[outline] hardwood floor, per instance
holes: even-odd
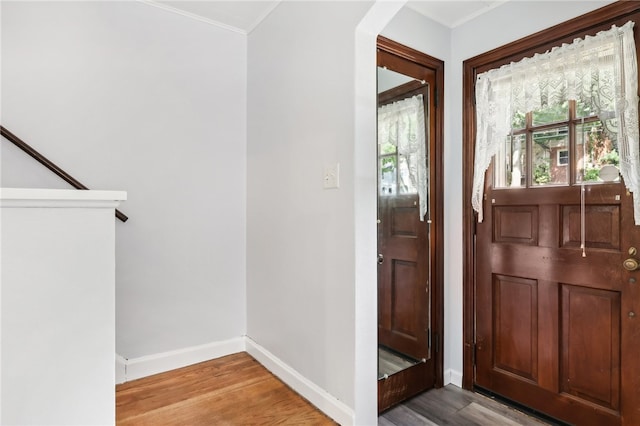
[[[144,426],[186,425],[190,426],[263,425],[336,425],[333,421],[288,387],[246,353],[239,353],[126,383],[116,386],[116,425],[121,426],[133,425]],[[379,419],[379,426],[449,425],[541,426],[546,424],[483,396],[450,385],[440,389],[435,389],[417,396],[383,414]]]
[[[453,385],[449,385],[442,388],[434,389],[419,395],[383,413],[379,418],[378,426],[412,426],[416,425],[435,426],[448,425],[471,426],[543,426],[548,424],[541,421],[491,399],[475,393],[463,390]]]
[[[116,424],[120,426],[133,425],[139,426],[186,425],[192,426],[205,425],[334,425],[333,421],[288,387],[246,353],[240,353],[129,382],[116,386]]]

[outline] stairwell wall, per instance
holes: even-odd
[[[120,207],[131,218],[124,224],[117,221],[117,266],[116,283],[117,353],[129,359],[238,338],[246,333],[245,291],[246,109],[246,36],[138,2],[1,2],[2,59],[2,124],[90,188],[126,190],[130,199]],[[69,188],[66,184],[5,140],[0,145],[2,187]]]

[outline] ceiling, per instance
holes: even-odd
[[[141,0],[148,4],[188,16],[195,19],[219,25],[234,31],[242,33],[250,33],[279,4],[281,0],[234,1],[212,0],[175,0],[171,1],[159,0]],[[427,17],[448,27],[453,28],[488,11],[509,0],[409,0],[406,6]]]

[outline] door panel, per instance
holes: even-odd
[[[632,222],[631,200],[620,183],[587,187],[584,209],[580,209],[580,187],[497,190],[487,189],[486,219],[478,227],[477,250],[477,278],[476,385],[568,422],[588,425],[621,424],[624,416],[621,396],[625,390],[625,377],[632,376],[635,383],[640,372],[637,361],[628,353],[626,364],[623,352],[624,337],[636,333],[635,310],[624,306],[637,305],[632,295],[637,292],[637,272],[626,272],[621,263],[630,255],[624,252],[633,241],[639,242],[637,228],[628,225]],[[583,222],[586,249],[583,256],[581,245]],[[543,192],[546,197],[542,203],[532,204]],[[637,388],[626,387],[626,392],[634,393],[637,401]]]
[[[562,364],[561,375],[562,391],[586,401],[615,410],[619,409],[620,377],[620,293],[615,291],[600,290],[571,285],[561,284],[562,338]],[[594,323],[598,330],[594,333]]]
[[[430,358],[428,342],[430,294],[428,283],[428,233],[426,223],[419,220],[418,201],[417,194],[410,195],[382,196],[379,201],[379,219],[382,232],[379,238],[379,251],[383,258],[379,271],[379,315],[378,334],[379,344],[418,360]]]
[[[537,284],[535,280],[496,275],[494,283],[494,302],[495,312],[494,316],[495,346],[495,368],[513,374],[522,379],[537,382],[537,331]]]

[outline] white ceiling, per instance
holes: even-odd
[[[414,0],[407,2],[407,6],[415,11],[448,27],[453,28],[478,16],[490,10],[499,5],[504,3],[509,0],[468,0],[464,1],[458,0]]]
[[[142,0],[143,2],[194,18],[203,21],[219,25],[234,31],[245,33],[250,33],[282,0],[235,1],[223,0]],[[452,28],[478,16],[508,0],[409,0],[406,6],[417,12],[446,26]]]

